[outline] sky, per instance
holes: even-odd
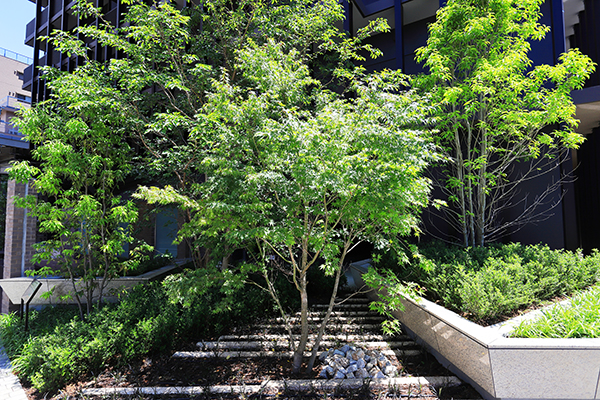
[[[33,55],[33,48],[24,44],[26,26],[35,16],[35,4],[27,0],[0,0],[0,47],[30,57]]]

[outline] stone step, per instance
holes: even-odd
[[[353,296],[351,297],[345,297],[347,298],[338,297],[334,300],[335,304],[367,304],[371,302],[371,300],[366,297],[358,296]]]
[[[381,315],[375,312],[371,311],[332,311],[329,318],[338,318],[343,317],[347,318],[358,317],[371,317],[374,319],[382,319]],[[309,317],[324,317],[326,313],[325,311],[311,311],[308,313]],[[297,318],[301,316],[300,312],[293,314]]]
[[[332,330],[339,330],[343,332],[363,332],[367,330],[370,331],[376,330],[381,331],[381,324],[365,324],[335,323],[328,323],[326,328],[331,331]],[[257,329],[268,330],[272,329],[277,330],[285,331],[287,327],[283,324],[258,324],[252,326]],[[320,326],[320,324],[309,324],[309,329],[318,329]],[[292,325],[292,330],[296,330],[300,329],[300,324]]]
[[[363,316],[350,317],[336,316],[331,316],[328,322],[334,324],[337,323],[335,322],[348,324],[349,323],[360,323],[370,321],[384,321],[385,318],[377,314],[373,314],[375,315]],[[288,323],[298,324],[302,321],[300,317],[291,317],[287,319]],[[323,318],[319,316],[309,316],[308,319],[309,322],[320,322]],[[287,322],[281,317],[272,319],[272,321],[279,323],[283,323]]]
[[[245,351],[239,350],[241,351],[185,351],[175,352],[172,356],[173,358],[188,359],[222,358],[226,359],[235,358],[293,358],[293,351]],[[380,351],[380,353],[386,356],[397,357],[402,357],[417,356],[422,354],[421,350],[385,349]],[[310,351],[304,352],[304,357],[308,357],[311,355]],[[316,353],[319,355],[323,352],[320,351]]]
[[[289,348],[290,344],[288,339],[280,339],[282,340],[260,341],[206,341],[198,342],[197,345],[202,351],[219,350],[271,350],[277,348]],[[370,349],[394,349],[418,346],[413,340],[407,341],[358,341],[350,344],[354,346]],[[339,347],[339,343],[335,341],[322,340],[320,344],[321,348],[330,348]]]
[[[363,309],[365,310],[369,310],[369,306],[368,303],[353,303],[349,304],[337,304],[334,306],[334,310],[359,310]],[[317,309],[324,309],[326,310],[329,306],[330,305],[324,304],[316,304],[312,306],[312,308]]]
[[[82,389],[82,394],[86,396],[112,397],[117,396],[133,396],[144,395],[157,396],[180,395],[193,396],[205,394],[233,394],[244,395],[256,393],[269,394],[276,394],[282,391],[307,392],[318,390],[330,392],[338,390],[354,390],[363,389],[367,384],[370,389],[383,389],[390,393],[400,394],[408,392],[411,399],[427,398],[431,400],[431,395],[427,394],[420,396],[423,389],[428,388],[450,387],[460,385],[461,381],[456,376],[429,376],[425,377],[402,377],[383,379],[336,379],[288,380],[266,381],[258,385],[234,385],[159,387],[130,387],[90,388]]]
[[[396,335],[394,336],[378,334],[363,334],[359,335],[349,334],[339,334],[335,335],[323,335],[322,340],[337,341],[341,343],[344,342],[354,342],[362,340],[371,341],[381,341],[392,340],[403,341],[412,339],[407,335]],[[247,335],[224,335],[219,337],[218,341],[252,341],[256,340],[260,341],[271,340],[287,340],[287,335],[283,334],[249,334]],[[309,334],[309,339],[314,339],[317,334]],[[300,339],[300,335],[295,334],[293,337],[294,340]]]

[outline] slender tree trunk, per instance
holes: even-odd
[[[335,299],[337,295],[341,273],[344,259],[347,251],[347,247],[346,247],[340,259],[338,267],[336,274],[334,286],[330,299],[329,305],[326,314],[321,323],[317,337],[314,342],[311,355],[307,366],[307,370],[311,371],[314,365],[323,335],[328,322],[335,304]]]
[[[471,124],[467,122],[467,140],[466,144],[467,158],[466,162],[468,163],[466,176],[468,203],[468,220],[469,238],[468,245],[470,246],[475,244],[475,214],[476,212],[473,198],[474,192],[473,182],[471,178],[473,175],[473,167],[474,157],[472,148],[473,142],[473,128]]]
[[[466,203],[464,185],[464,163],[460,138],[460,134],[458,129],[456,129],[454,134],[455,138],[456,163],[457,177],[460,183],[458,190],[458,194],[460,213],[460,220],[461,232],[463,239],[463,244],[466,248],[469,242],[468,237]]]
[[[308,299],[307,290],[306,271],[303,269],[299,277],[299,281],[301,298],[301,331],[300,340],[293,357],[293,366],[292,373],[297,375],[300,371],[304,353],[308,340]]]
[[[480,151],[483,162],[480,164],[478,190],[478,196],[477,203],[478,201],[477,223],[477,227],[476,246],[484,246],[485,232],[486,196],[487,179],[486,177],[488,152],[487,133],[486,129],[482,128],[482,137]]]
[[[290,348],[292,352],[295,352],[296,348],[291,327],[288,316],[282,306],[280,300],[278,296],[275,288],[271,280],[268,275],[266,267],[263,269],[262,274],[267,284],[267,289],[269,293],[274,301],[284,321],[286,330],[287,330],[289,338]]]

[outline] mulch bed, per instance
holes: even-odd
[[[80,396],[82,388],[120,387],[187,386],[234,385],[249,385],[260,384],[265,381],[291,379],[292,360],[287,358],[211,359],[174,359],[167,356],[153,359],[148,358],[121,368],[109,368],[94,376],[90,375],[81,377],[79,381],[71,384],[59,393],[51,396],[26,387],[29,400],[73,400],[78,399],[97,400],[94,398]],[[427,388],[412,388],[396,388],[400,393],[384,393],[366,389],[342,393],[303,393],[271,395],[248,395],[244,398],[326,398],[330,399],[355,398],[406,398],[408,392],[414,397],[418,391],[422,398],[438,398],[437,394]],[[431,356],[427,356],[406,358],[407,364],[396,365],[403,376],[441,376],[450,374]],[[465,388],[444,388],[440,394],[445,398],[457,398],[456,391],[467,391],[459,398],[480,398],[469,385]],[[204,398],[227,399],[239,398],[237,395],[199,396],[187,396],[179,395],[171,398],[184,399],[200,399]],[[298,379],[314,379],[320,370],[320,366],[316,365],[312,372],[306,372],[293,378]],[[131,400],[145,399],[149,397],[122,397]],[[121,397],[109,396],[110,400]]]

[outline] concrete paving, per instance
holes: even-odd
[[[0,399],[5,400],[28,400],[27,396],[17,377],[12,372],[12,366],[3,346],[0,345]]]

